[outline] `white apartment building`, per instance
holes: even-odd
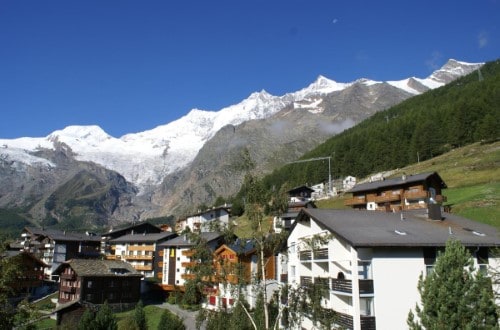
[[[433,267],[437,249],[443,249],[448,239],[452,238],[457,239],[472,252],[478,268],[498,265],[500,261],[489,253],[491,248],[500,246],[500,241],[496,228],[444,212],[434,219],[429,219],[428,214],[436,214],[425,210],[414,210],[401,213],[352,210],[304,209],[299,214],[288,238],[288,283],[295,287],[302,286],[321,281],[328,284],[329,293],[322,301],[324,307],[337,312],[339,326],[349,329],[405,329],[408,312],[420,301],[417,285],[420,274],[425,274]],[[328,243],[314,247],[310,246],[311,238],[326,237]],[[304,329],[313,329],[313,323],[306,318],[301,326]]]

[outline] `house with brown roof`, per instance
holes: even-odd
[[[105,232],[101,234],[101,253],[105,255],[114,255],[115,253],[112,249],[113,246],[109,243],[110,240],[118,238],[122,236],[134,234],[144,234],[159,233],[167,230],[162,230],[162,229],[154,225],[147,222],[141,222],[139,223],[135,223],[124,227],[118,228],[112,228]]]
[[[426,208],[430,204],[440,204],[446,201],[446,196],[442,196],[442,189],[448,188],[442,178],[435,172],[410,175],[403,175],[399,177],[368,182],[355,185],[352,189],[348,190],[347,193],[352,193],[352,198],[345,200],[344,204],[355,209],[377,210],[384,211],[395,211]]]
[[[25,250],[32,253],[46,264],[45,272],[45,276],[47,280],[57,281],[57,276],[53,275],[53,271],[64,261],[74,258],[98,258],[100,249],[100,237],[92,233],[77,233],[54,229],[48,229],[32,227],[25,227],[21,234],[22,243]]]
[[[166,241],[177,237],[177,234],[172,232],[160,232],[158,233],[141,233],[125,235],[114,239],[109,240],[113,254],[106,255],[106,259],[111,260],[122,260],[129,263],[138,271],[143,274],[145,278],[155,278],[162,270],[162,249],[159,248],[159,244]]]
[[[58,268],[53,272],[60,277],[57,313],[57,323],[76,324],[83,313],[84,309],[107,302],[112,307],[120,307],[126,308],[134,306],[140,300],[140,291],[142,274],[138,272],[129,264],[123,261],[110,260],[74,259],[61,263]]]
[[[425,275],[433,269],[437,251],[444,249],[448,239],[457,239],[472,253],[475,269],[498,269],[500,261],[493,251],[500,246],[499,232],[496,228],[455,215],[439,211],[429,212],[425,209],[408,210],[403,212],[377,212],[362,210],[303,209],[298,216],[287,240],[288,264],[288,284],[295,288],[319,283],[328,287],[328,292],[321,302],[324,307],[334,312],[337,317],[337,325],[342,328],[359,330],[366,329],[400,329],[407,328],[406,321],[409,310],[414,308],[420,297],[417,287],[418,279],[421,274]],[[304,318],[301,328],[310,329],[314,326],[310,319]],[[324,240],[317,239],[317,246],[311,246],[311,240],[319,237]]]

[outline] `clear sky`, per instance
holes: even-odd
[[[252,93],[263,89],[274,95],[281,95],[304,88],[321,75],[339,82],[348,82],[361,78],[377,80],[397,80],[412,76],[424,78],[451,58],[468,62],[492,61],[500,57],[500,0],[399,0],[395,1],[351,0],[181,0],[0,0],[0,138],[41,137],[70,125],[99,125],[109,134],[116,137],[153,128],[180,118],[192,109],[215,110],[240,102]]]

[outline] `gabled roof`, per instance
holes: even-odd
[[[256,250],[254,241],[249,239],[238,239],[233,243],[229,245],[225,244],[224,244],[215,251],[216,254],[220,253],[223,249],[228,249],[234,252],[235,254],[240,255],[247,255],[252,253]]]
[[[6,251],[5,251],[0,254],[0,258],[10,258],[17,257],[19,256],[28,258],[33,260],[34,262],[43,267],[47,267],[47,264],[33,255],[33,254],[26,251],[18,251],[8,250]]]
[[[407,185],[409,183],[414,183],[423,182],[427,180],[432,177],[435,177],[440,184],[441,188],[446,188],[447,186],[437,172],[427,172],[429,173],[424,173],[412,175],[406,175],[394,178],[386,179],[378,181],[363,183],[355,185],[352,189],[346,191],[350,193],[365,191],[371,191],[387,187]]]
[[[464,246],[500,246],[499,234],[496,228],[452,214],[442,213],[444,220],[428,220],[426,210],[415,210],[398,213],[360,210],[307,209],[302,209],[290,231],[293,232],[299,222],[306,221],[310,218],[327,230],[342,238],[354,247],[359,247],[428,246],[445,246],[448,239],[453,238],[460,240]]]
[[[33,235],[40,237],[47,237],[55,241],[83,241],[100,242],[100,236],[93,235],[85,233],[80,233],[65,231],[54,229],[48,229],[32,227],[25,227],[24,231],[26,231]]]
[[[195,242],[194,242],[189,239],[189,235],[185,234],[184,234],[169,240],[163,243],[158,245],[160,247],[169,247],[173,246],[184,247],[191,247],[195,245]],[[223,237],[223,234],[222,234],[218,232],[202,232],[198,235],[200,235],[201,239],[209,243],[215,240],[219,239]]]
[[[314,189],[311,188],[307,186],[303,185],[302,186],[296,187],[289,190],[288,191],[287,193],[290,194],[297,192],[304,191],[314,192]]]
[[[132,234],[121,236],[117,238],[110,240],[110,243],[152,243],[161,242],[167,239],[176,237],[178,234],[171,232],[159,232],[161,233],[141,234]]]
[[[116,236],[125,235],[125,234],[134,230],[134,233],[157,233],[162,232],[160,228],[154,225],[147,222],[143,222],[136,224],[132,224],[123,228],[112,229],[107,232],[102,233],[101,236]]]
[[[79,259],[73,259],[60,264],[54,272],[54,274],[59,274],[68,266],[72,268],[78,276],[87,277],[91,276],[95,277],[110,276],[142,277],[142,274],[136,271],[131,264],[123,261],[115,260]]]
[[[188,215],[187,218],[189,218],[202,215],[204,214],[208,214],[215,211],[219,211],[223,210],[227,212],[229,215],[230,211],[229,207],[224,206],[220,206],[218,207],[211,208],[203,211],[198,212],[194,214]]]

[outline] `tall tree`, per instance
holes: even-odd
[[[97,330],[117,330],[117,322],[114,316],[113,312],[107,302],[105,301],[103,305],[101,305],[98,311],[95,316],[93,327],[92,329]]]
[[[497,328],[497,319],[491,281],[484,273],[475,269],[472,256],[458,240],[451,239],[447,242],[445,252],[439,255],[436,261],[434,270],[424,278],[421,274],[418,285],[418,289],[421,296],[421,303],[416,305],[415,311],[417,319],[412,311],[409,312],[407,323],[410,329],[492,329]]]
[[[140,300],[137,304],[134,311],[133,321],[134,321],[136,329],[139,330],[147,330],[147,326],[146,317],[144,310],[144,307],[142,301]]]

